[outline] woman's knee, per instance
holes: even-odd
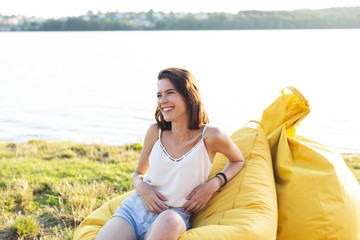
[[[162,220],[163,221],[161,221],[164,227],[164,230],[173,230],[181,228],[184,228],[182,227],[186,225],[185,224],[182,218],[179,214],[174,211],[170,210],[166,210],[159,215],[159,218],[161,215]]]
[[[156,220],[155,221],[146,235],[145,239],[147,240],[151,240],[156,239],[156,240],[163,239],[178,239],[178,238],[182,233],[186,231],[186,227],[185,223],[182,218],[179,214],[171,210],[167,210],[163,212],[156,218]]]

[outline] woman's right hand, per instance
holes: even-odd
[[[163,202],[163,201],[167,201],[167,198],[165,197],[151,186],[144,182],[142,182],[137,185],[136,190],[136,191],[140,196],[147,210],[150,212],[156,213],[160,213],[165,210],[168,210],[168,208]]]

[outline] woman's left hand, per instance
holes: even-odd
[[[201,184],[192,191],[185,199],[189,200],[182,208],[183,211],[188,212],[197,212],[201,210],[206,204],[209,200],[215,191],[217,190],[218,186],[214,185],[212,181],[205,183]]]

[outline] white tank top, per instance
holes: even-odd
[[[149,167],[148,171],[144,177],[144,181],[152,186],[169,200],[163,203],[171,207],[182,207],[187,202],[186,198],[192,191],[195,188],[201,184],[206,182],[212,166],[204,143],[203,136],[207,125],[204,125],[199,142],[189,151],[179,158],[172,158],[161,142],[161,130],[159,130],[159,136],[151,151],[149,158]]]

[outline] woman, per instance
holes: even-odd
[[[161,71],[158,76],[157,107],[155,114],[156,123],[150,126],[146,134],[143,147],[137,167],[133,175],[132,181],[136,192],[125,200],[115,213],[99,232],[96,239],[149,239],[178,239],[190,226],[189,220],[192,213],[200,211],[206,204],[214,193],[241,170],[244,165],[244,159],[242,153],[226,134],[217,128],[208,126],[208,118],[201,101],[199,91],[195,80],[191,73],[185,69],[177,68],[168,68]],[[224,154],[229,160],[222,172],[217,174],[215,178],[207,180],[214,157],[217,152]]]

